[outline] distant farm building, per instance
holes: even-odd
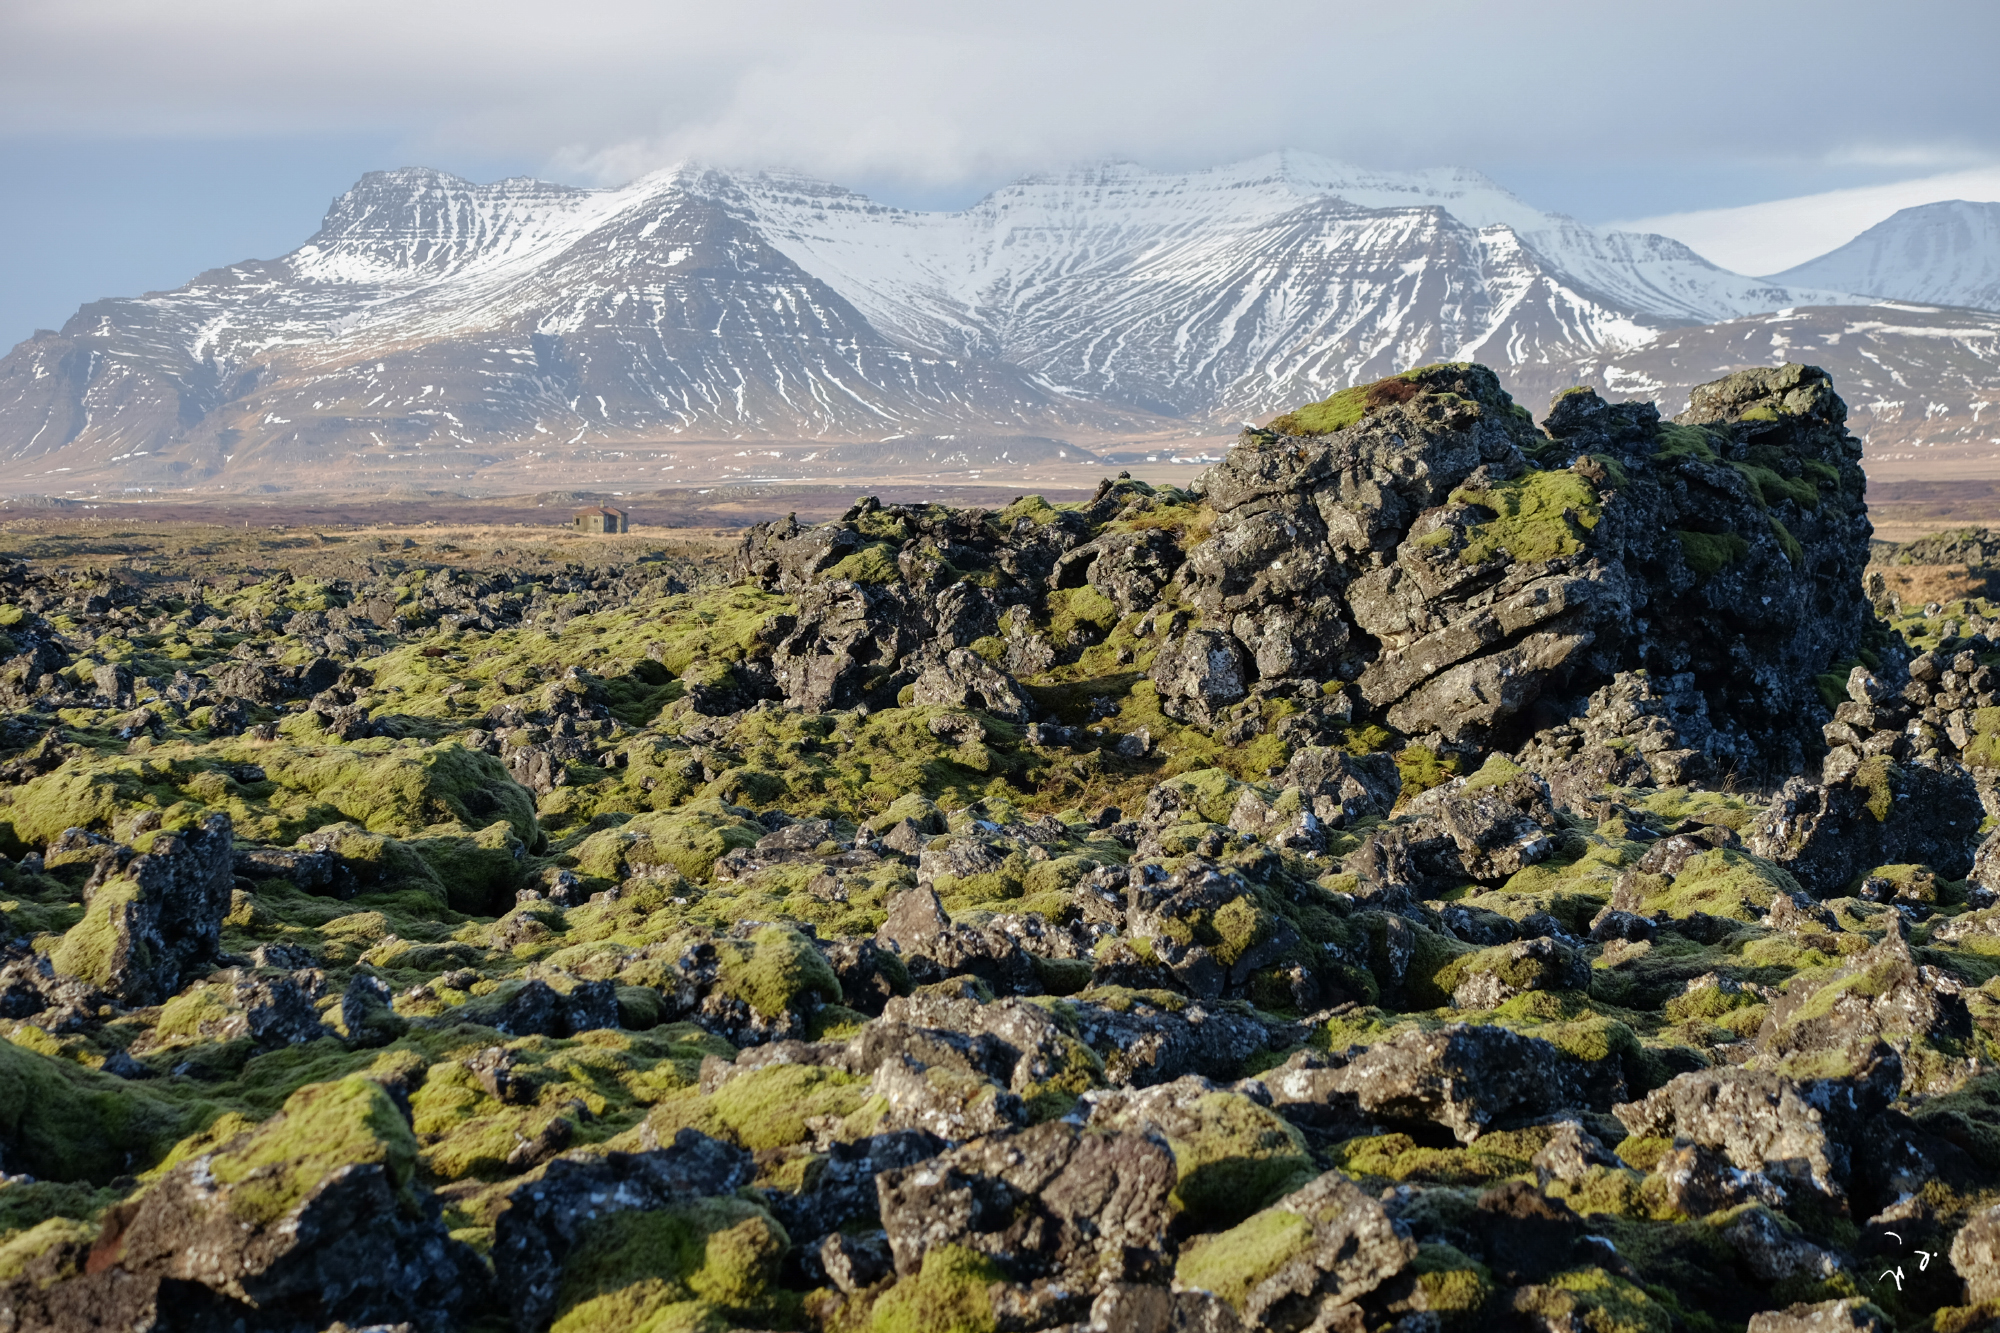
[[[577,511],[573,518],[573,525],[579,532],[611,534],[628,532],[629,528],[629,517],[626,511],[617,508],[603,507],[592,507]]]

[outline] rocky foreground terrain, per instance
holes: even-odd
[[[1189,492],[1108,479],[1088,502],[975,511],[859,503],[834,523],[751,528],[726,571],[677,557],[589,567],[375,552],[230,575],[176,555],[114,581],[30,563],[0,570],[0,1329],[993,1331],[1985,1329],[2000,1321],[2000,842],[2000,631],[1983,599],[1903,605],[1871,558],[1858,445],[1824,373],[1794,365],[1705,385],[1678,419],[1572,391],[1537,425],[1480,366],[1435,366],[1336,395],[1251,432]]]

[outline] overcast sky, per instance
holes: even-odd
[[[64,320],[85,300],[180,284],[205,267],[289,251],[313,231],[328,201],[365,169],[422,163],[481,179],[522,172],[583,184],[613,184],[693,155],[721,165],[798,167],[903,204],[958,207],[1018,173],[1116,157],[1164,168],[1210,165],[1286,146],[1375,166],[1467,165],[1483,170],[1531,202],[1594,222],[1706,213],[1719,209],[1930,178],[1995,179],[2000,160],[2000,7],[1987,0],[1624,3],[1368,4],[1260,0],[1255,5],[1024,0],[984,6],[873,0],[828,3],[547,0],[4,0],[0,31],[0,347]],[[1763,216],[1768,235],[1817,210]]]

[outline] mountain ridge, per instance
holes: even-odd
[[[90,303],[55,334],[37,334],[0,361],[0,446],[17,488],[426,482],[496,484],[585,464],[651,481],[712,467],[682,446],[737,441],[860,443],[913,435],[1066,440],[1082,451],[1119,441],[1215,438],[1248,421],[1426,361],[1486,359],[1524,391],[1659,344],[1667,335],[1791,306],[1849,304],[1853,297],[1730,274],[1666,237],[1600,232],[1534,207],[1469,169],[1379,173],[1287,151],[1203,171],[1165,173],[1120,163],[1026,177],[955,213],[899,209],[806,176],[683,164],[609,190],[515,178],[482,185],[424,167],[369,173],[331,203],[320,230],[289,255],[214,269],[175,291]]]

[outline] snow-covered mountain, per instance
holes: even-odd
[[[909,212],[800,176],[682,166],[610,191],[515,179],[482,186],[424,169],[370,174],[333,204],[319,233],[290,255],[209,272],[176,291],[94,303],[0,359],[0,486],[24,489],[141,484],[321,486],[424,479],[461,485],[591,461],[595,471],[663,467],[689,441],[989,440],[996,457],[1042,456],[1053,439],[1088,448],[1119,440],[1210,435],[1356,382],[1431,360],[1480,358],[1529,386],[1655,343],[1666,332],[1846,297],[1727,273],[1665,237],[1602,232],[1533,208],[1474,171],[1374,172],[1284,152],[1206,171],[1170,175],[1121,164],[1024,179],[957,213]]]
[[[1771,279],[1773,283],[1838,289],[1899,300],[2000,311],[2000,203],[1951,200],[1902,209],[1841,247]]]

